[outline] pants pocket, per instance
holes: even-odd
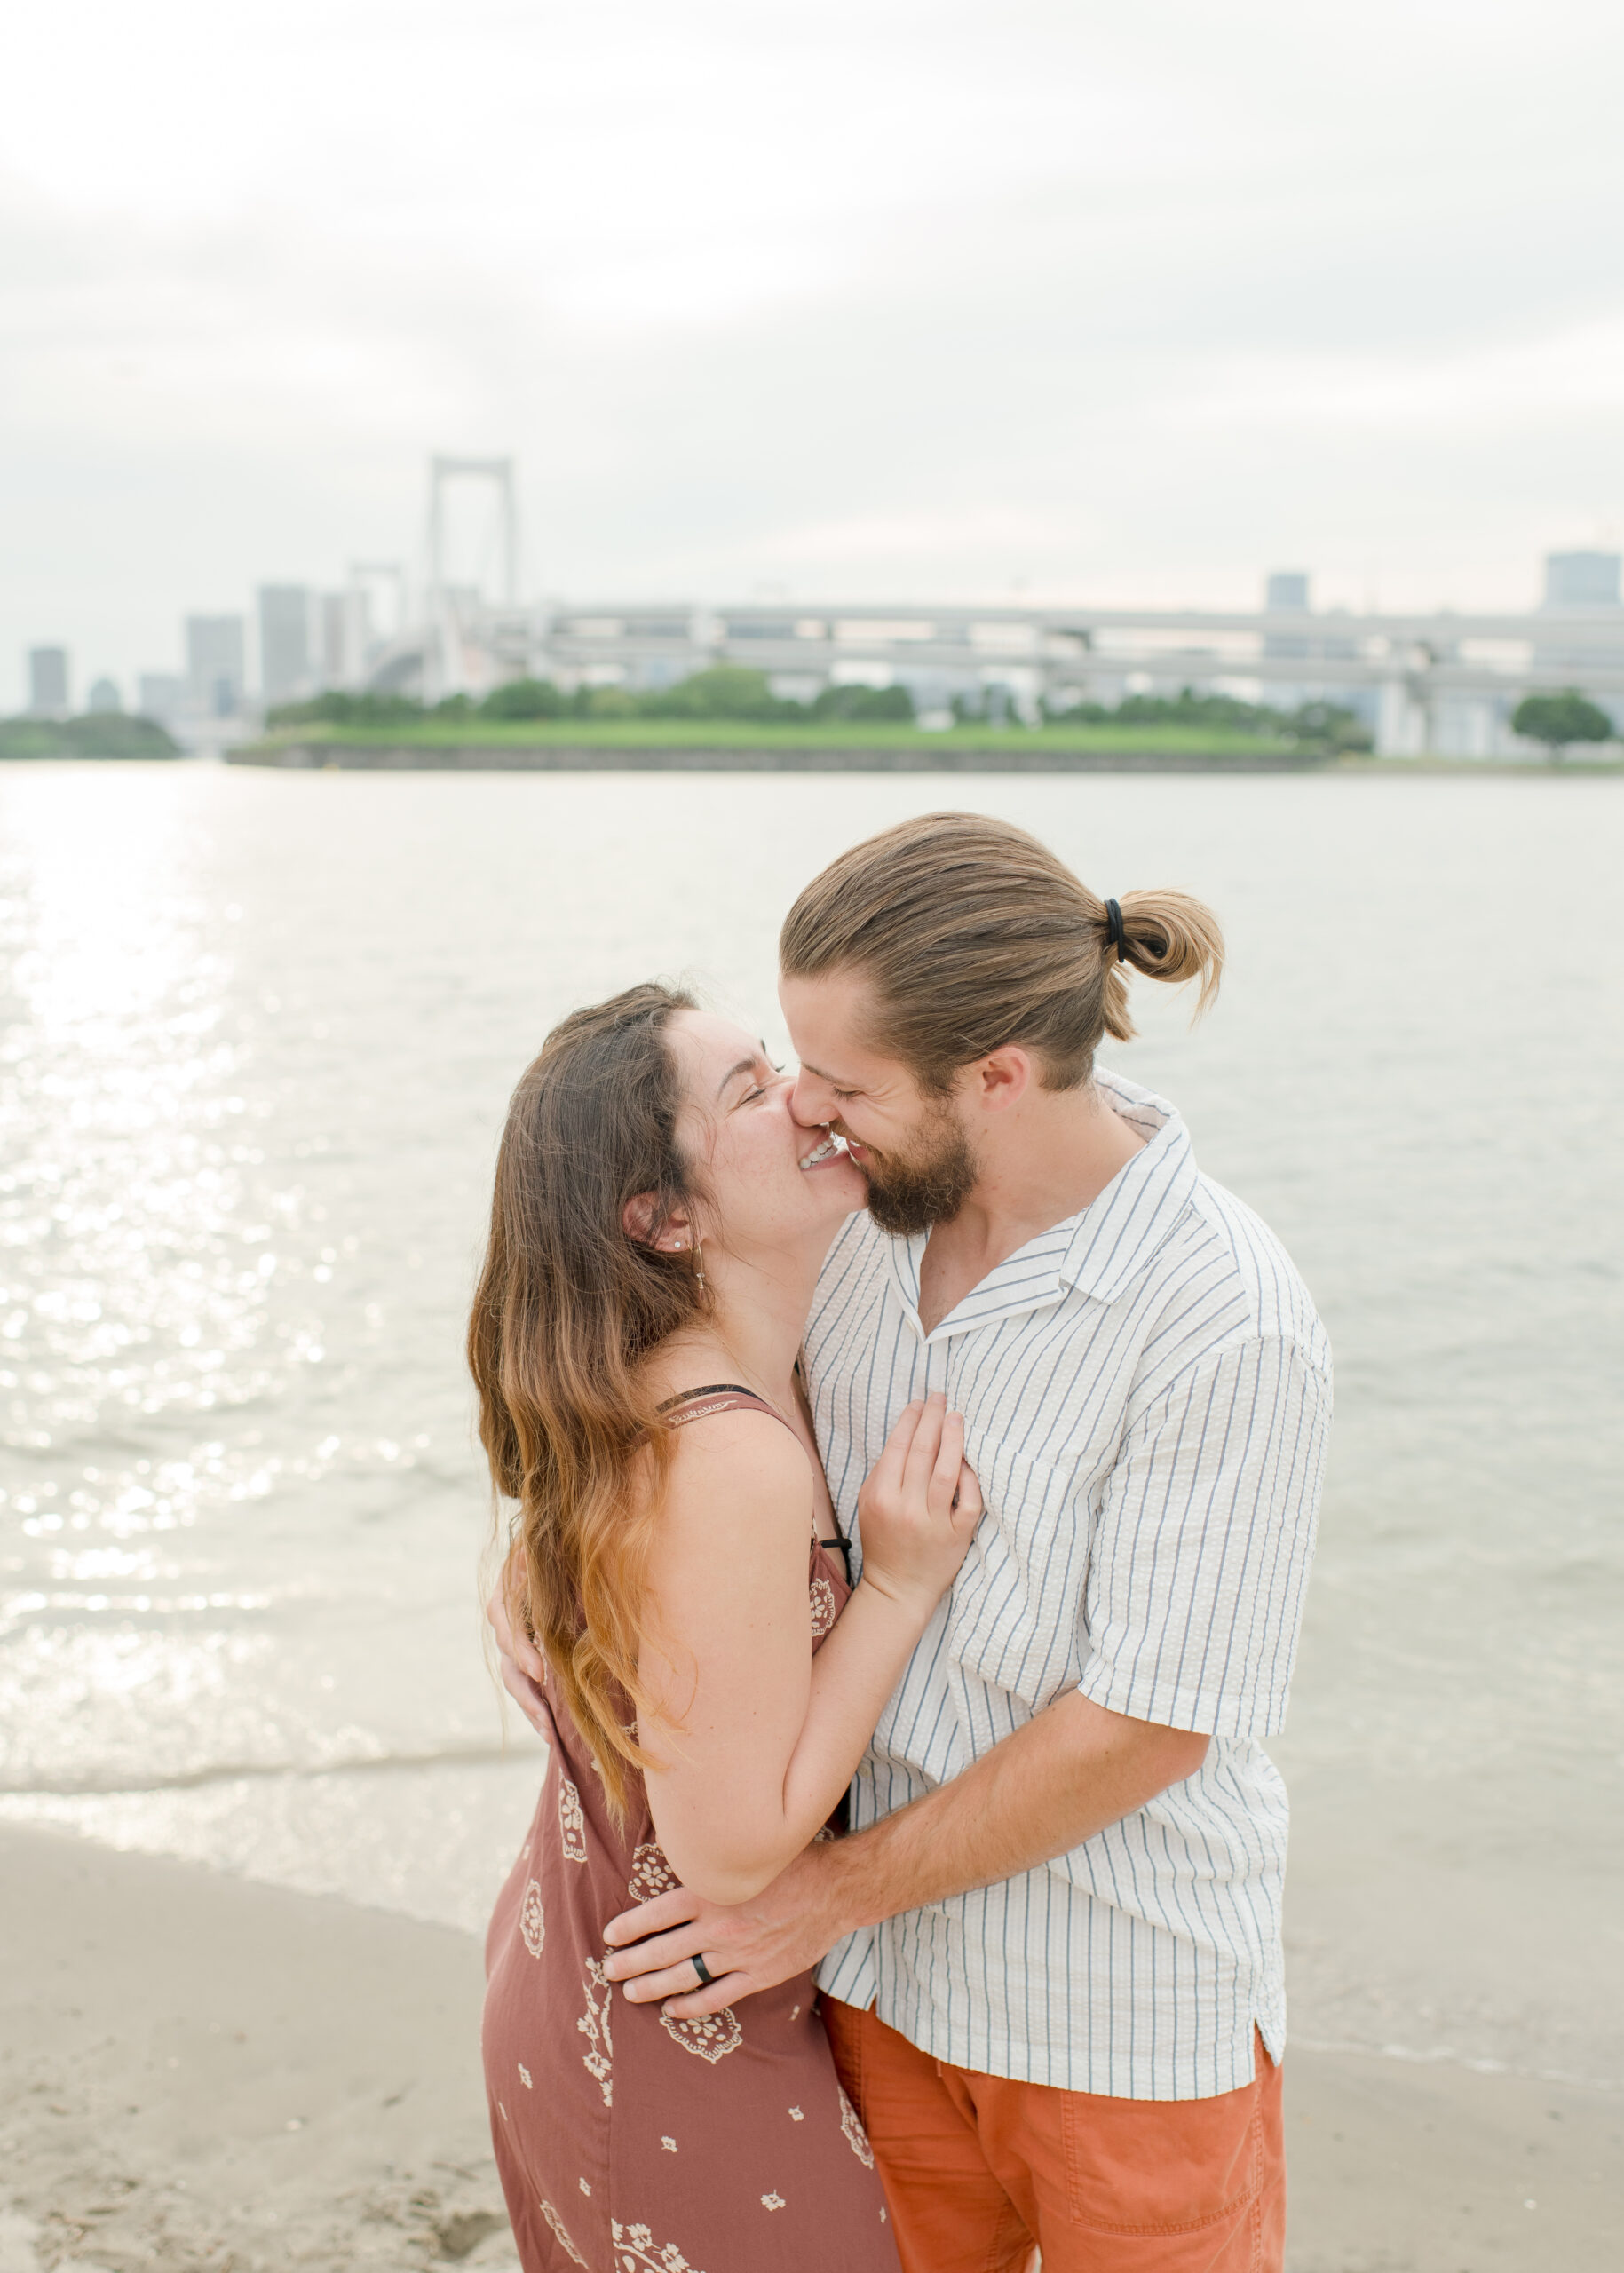
[[[1068,2216],[1073,2224],[1102,2234],[1147,2236],[1194,2232],[1234,2218],[1256,2198],[1268,2176],[1269,2162],[1260,2080],[1214,2099],[1180,2102],[1129,2102],[1077,2093],[1064,2094],[1062,2127]]]

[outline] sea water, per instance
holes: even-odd
[[[36,764],[0,773],[4,1048],[0,1188],[0,1813],[477,1928],[519,1836],[538,1781],[536,1742],[511,1712],[505,1732],[481,1644],[479,1566],[492,1527],[460,1349],[504,1101],[514,1078],[562,1010],[654,972],[688,975],[780,1045],[772,987],[775,927],[797,887],[842,845],[904,814],[949,804],[999,812],[1038,830],[1102,893],[1168,883],[1201,893],[1222,915],[1232,956],[1219,1007],[1192,1032],[1180,1001],[1138,984],[1143,1038],[1109,1060],[1179,1104],[1203,1165],[1271,1222],[1301,1266],[1334,1337],[1339,1415],[1290,1730],[1273,1747],[1295,1794],[1287,1934],[1298,2038],[1624,2084],[1620,1794],[1624,1695],[1618,1162],[1624,1074],[1624,968],[1614,914],[1624,859],[1624,781],[1383,776],[1014,778],[281,774],[202,766]]]

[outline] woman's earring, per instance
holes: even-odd
[[[698,1285],[701,1293],[708,1291],[702,1259],[702,1240],[696,1238],[693,1243],[693,1249]]]

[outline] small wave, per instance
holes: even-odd
[[[1498,2058],[1470,2055],[1447,2045],[1419,2048],[1391,2042],[1376,2043],[1351,2039],[1316,2039],[1293,2031],[1288,2042],[1309,2053],[1360,2055],[1419,2065],[1445,2065],[1487,2075],[1509,2075],[1526,2080],[1555,2084],[1616,2095],[1624,2090],[1620,2079],[1561,2069],[1533,2066]]]
[[[145,1794],[188,1790],[250,1779],[307,1781],[328,1776],[383,1774],[443,1766],[463,1766],[507,1762],[520,1756],[510,1748],[487,1744],[457,1748],[337,1759],[316,1762],[218,1762],[192,1770],[142,1778],[93,1773],[79,1778],[0,1782],[0,1798],[72,1798]]]

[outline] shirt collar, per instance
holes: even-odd
[[[1195,1187],[1197,1173],[1186,1125],[1169,1102],[1113,1073],[1097,1068],[1094,1079],[1115,1110],[1146,1136],[1145,1145],[1088,1207],[1034,1237],[994,1269],[934,1330],[931,1341],[941,1339],[1056,1302],[1067,1287],[1099,1302],[1115,1301],[1139,1273],[1187,1207]],[[887,1239],[892,1280],[904,1309],[919,1333],[919,1273],[929,1234]]]

